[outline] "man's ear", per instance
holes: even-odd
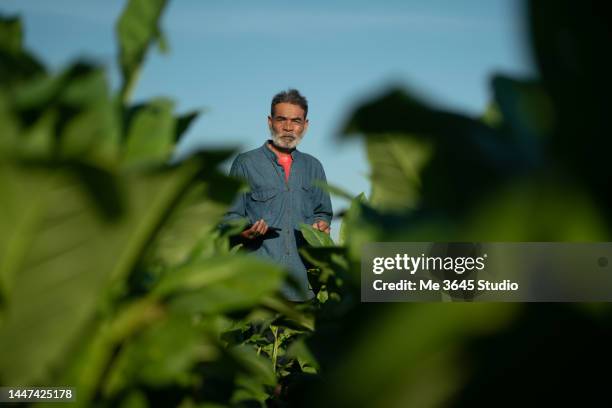
[[[307,131],[309,123],[308,119],[305,119],[304,126],[304,134]]]
[[[272,117],[270,116],[267,117],[268,121],[268,124],[271,129],[272,126]]]

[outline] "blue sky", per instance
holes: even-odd
[[[393,84],[408,86],[439,106],[477,116],[484,108],[489,98],[488,82],[492,73],[499,72],[520,76],[531,75],[532,66],[525,43],[521,3],[515,0],[323,1],[279,2],[172,0],[161,23],[170,45],[170,54],[151,53],[134,96],[135,100],[158,96],[168,96],[176,100],[178,112],[204,107],[207,111],[192,128],[179,149],[182,154],[200,146],[234,146],[243,151],[260,146],[268,135],[266,119],[271,98],[277,91],[291,87],[298,88],[309,100],[310,129],[299,148],[321,159],[330,182],[356,194],[363,191],[369,194],[368,166],[360,140],[345,142],[337,138],[338,128],[353,106]],[[3,14],[21,14],[26,24],[26,44],[53,67],[59,69],[75,58],[86,57],[107,66],[114,87],[118,84],[115,56],[114,23],[125,2],[117,0],[3,0],[0,10]],[[334,209],[342,209],[346,203],[334,199]]]

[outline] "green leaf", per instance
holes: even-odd
[[[175,267],[198,257],[206,257],[214,254],[215,227],[223,215],[226,208],[223,204],[209,199],[207,195],[208,185],[203,181],[183,197],[175,210],[170,215],[148,251],[147,262],[166,267]]]
[[[327,246],[323,247],[309,247],[300,249],[300,253],[307,258],[306,259],[314,265],[323,269],[331,269],[335,271],[347,271],[349,267],[346,257],[346,249],[342,247],[336,247]],[[327,276],[323,278],[324,284],[327,280]]]
[[[139,390],[131,390],[127,396],[123,399],[119,408],[149,408],[149,403],[145,393]]]
[[[588,242],[607,241],[609,236],[606,230],[603,215],[583,189],[571,183],[565,178],[557,180],[553,178],[539,176],[527,181],[518,180],[489,199],[480,203],[462,229],[464,239],[468,241],[472,239],[476,242],[494,241],[509,242],[545,242],[549,241]]]
[[[491,82],[495,100],[495,105],[501,115],[501,123],[496,126],[502,133],[504,138],[512,142],[513,148],[517,150],[519,156],[534,167],[543,162],[545,145],[549,140],[554,128],[555,120],[552,102],[540,83],[534,80],[518,80],[499,75],[495,75]]]
[[[331,185],[325,182],[319,181],[321,180],[316,180],[313,184],[317,187],[323,190],[342,198],[344,198],[348,200],[352,200],[353,196],[349,193],[343,189],[337,186]]]
[[[16,17],[7,18],[0,15],[0,50],[12,53],[18,53],[22,51],[23,33],[22,25],[20,19]]]
[[[353,198],[352,198],[349,209],[345,212],[340,226],[339,235],[339,245],[347,245],[350,236],[348,232],[350,230],[350,226],[351,222],[354,222],[355,218],[359,216],[360,204],[362,203],[366,203],[367,199],[364,192]]]
[[[491,83],[497,108],[502,116],[503,124],[508,126],[512,137],[523,143],[528,143],[530,147],[545,136],[549,136],[554,126],[554,114],[552,102],[540,83],[534,80],[518,80],[496,74],[492,79]]]
[[[254,406],[265,407],[266,400],[270,399],[270,394],[266,390],[266,386],[257,378],[247,373],[238,373],[238,374],[235,380],[234,391],[230,400],[231,406]],[[258,402],[261,405],[254,405],[254,401]],[[222,408],[227,407],[224,404]]]
[[[200,110],[195,110],[190,112],[189,112],[180,116],[176,119],[176,124],[174,136],[174,140],[177,144],[180,141],[184,134],[189,128],[193,122],[197,119],[201,112]]]
[[[159,27],[159,20],[168,0],[129,0],[118,21],[116,29],[119,45],[119,62],[123,80],[121,91],[121,98],[125,104],[129,99],[149,47],[155,41],[160,42],[163,48],[167,48]]]
[[[490,102],[487,106],[481,118],[482,122],[489,126],[493,128],[500,128],[503,124],[503,118],[498,105],[494,102]]]
[[[109,397],[134,384],[145,384],[156,387],[173,384],[188,385],[190,380],[190,371],[196,363],[216,360],[220,354],[216,345],[195,325],[189,316],[169,315],[169,317],[155,324],[124,346],[120,355],[111,370],[108,381],[105,387],[105,394]]]
[[[173,267],[188,261],[212,256],[216,254],[230,252],[226,236],[220,233],[217,227],[232,200],[239,186],[238,182],[227,176],[212,171],[202,177],[201,181],[183,196],[173,212],[169,216],[150,248],[147,261],[167,267]],[[244,224],[239,228],[241,232]]]
[[[283,319],[285,323],[292,320],[291,326],[295,326],[300,329],[314,330],[314,321],[313,317],[301,312],[296,309],[294,305],[274,297],[268,296],[262,300],[262,305],[281,314],[281,316],[277,316],[274,320]]]
[[[295,358],[299,360],[300,367],[303,371],[308,372],[306,368],[312,368],[315,372],[320,369],[319,363],[318,362],[308,347],[304,339],[298,339],[290,345],[287,351],[287,357],[291,358]]]
[[[113,275],[115,281],[121,281],[130,270],[142,257],[172,213],[180,203],[182,198],[201,182],[202,175],[214,172],[219,164],[228,157],[228,151],[213,151],[209,152],[199,152],[193,157],[175,166],[136,172],[129,172],[125,175],[126,190],[129,194],[129,211],[133,214],[131,224],[133,238],[130,242],[130,246],[126,247],[118,261],[117,266]]]
[[[302,233],[308,244],[315,247],[330,246],[336,246],[329,234],[323,232],[315,229],[311,226],[306,224],[301,224],[300,229]]]
[[[326,303],[329,297],[328,293],[324,284],[321,288],[323,290],[318,291],[317,296],[316,296],[318,301],[323,304],[324,303]]]
[[[140,105],[131,110],[127,126],[127,130],[124,151],[124,159],[127,165],[150,165],[161,164],[167,161],[170,157],[173,147],[175,127],[175,119],[173,115],[173,108],[174,104],[171,100],[164,98],[158,98],[144,105]]]
[[[371,171],[370,177],[372,188],[370,203],[376,208],[389,211],[399,211],[413,209],[418,205],[421,191],[421,172],[423,167],[430,159],[432,155],[432,145],[421,140],[395,135],[378,135],[374,137],[368,137],[366,141],[366,148]]]
[[[21,21],[18,17],[5,17],[0,14],[0,86],[12,87],[16,85],[21,84],[23,80],[29,79],[39,74],[45,73],[44,67],[39,63],[35,57],[26,52],[23,48],[23,31]]]
[[[549,141],[550,151],[555,160],[587,188],[597,201],[599,207],[608,209],[607,216],[612,215],[612,197],[610,193],[610,178],[609,153],[612,149],[612,139],[603,135],[609,135],[611,130],[609,108],[609,96],[612,92],[612,63],[604,51],[610,44],[609,15],[605,3],[594,1],[585,2],[531,1],[527,3],[527,22],[534,58],[546,92],[550,98],[555,121],[554,131]]]
[[[260,303],[262,299],[279,289],[284,275],[281,269],[277,266],[249,256],[240,256],[235,255],[217,257],[187,264],[174,270],[168,271],[159,284],[153,291],[153,295],[167,300],[172,311],[183,313],[190,313],[197,312],[210,314],[245,309]]]
[[[32,383],[44,380],[54,366],[61,362],[69,344],[79,338],[82,329],[92,317],[98,303],[112,284],[121,283],[139,260],[159,228],[178,201],[197,179],[198,175],[215,167],[224,156],[211,154],[198,157],[164,171],[124,174],[122,178],[127,187],[126,213],[112,223],[100,217],[79,184],[74,183],[73,176],[62,169],[39,171],[21,167],[9,167],[10,173],[1,168],[0,181],[9,180],[10,184],[1,185],[2,195],[10,193],[12,211],[2,215],[1,225],[16,225],[2,232],[0,253],[9,255],[2,265],[2,277],[7,290],[5,311],[0,329],[0,376],[7,384]],[[23,215],[13,220],[7,219],[16,211]]]
[[[24,133],[23,138],[15,148],[19,154],[30,159],[57,160],[69,160],[90,163],[92,166],[113,169],[117,167],[118,160],[119,126],[114,104],[111,98],[105,72],[101,68],[85,63],[76,62],[56,76],[42,76],[27,82],[14,90],[12,104]]]
[[[84,334],[67,351],[57,374],[49,384],[70,384],[77,389],[79,406],[89,406],[97,391],[101,381],[121,344],[127,341],[136,334],[144,330],[153,323],[163,320],[166,316],[165,311],[160,305],[153,302],[149,299],[142,299],[121,307],[117,312],[117,316],[97,319],[84,330]]]
[[[391,89],[380,96],[364,103],[353,112],[343,127],[342,134],[346,137],[362,134],[369,135],[392,134],[427,137],[444,141],[453,137],[462,139],[475,132],[487,132],[483,124],[475,120],[459,114],[442,110],[432,106],[418,98],[412,92],[401,89]]]
[[[384,171],[390,173],[374,181],[383,182],[387,187],[381,191],[389,191],[380,198],[386,203],[390,200],[390,208],[397,207],[411,208],[415,206],[414,181],[415,161],[420,170],[418,174],[420,197],[417,207],[423,211],[443,214],[452,217],[459,216],[470,210],[473,197],[482,196],[513,175],[523,173],[532,166],[531,156],[525,156],[516,141],[505,138],[501,132],[478,120],[459,114],[435,108],[417,98],[409,92],[394,89],[356,109],[344,127],[344,135],[364,134],[367,139],[373,139],[370,149],[374,152],[370,157],[381,170],[373,168],[373,172]],[[393,147],[381,147],[376,140],[382,136],[402,146],[398,139],[407,138],[412,140],[413,146],[406,146],[401,155],[393,156]],[[400,157],[407,153],[405,149],[427,149],[408,161]],[[412,190],[405,187],[408,175],[412,175]],[[386,161],[391,161],[395,165],[387,168]]]
[[[312,270],[309,274],[309,282],[321,303],[325,303],[335,294],[339,296],[353,291],[356,296],[359,292],[360,280],[359,276],[352,277],[349,273],[350,266],[346,248],[340,247],[307,247],[300,249],[300,253],[306,260],[317,268]]]
[[[517,306],[509,304],[473,304],[459,305],[437,304],[395,304],[377,313],[377,317],[352,335],[356,340],[329,375],[327,393],[320,388],[316,399],[308,401],[313,407],[321,400],[332,406],[391,406],[398,401],[408,402],[408,406],[442,406],[462,384],[462,372],[456,368],[461,366],[457,359],[457,345],[475,335],[493,332],[509,324],[517,311]]]
[[[250,376],[255,378],[262,384],[272,386],[276,384],[276,377],[274,373],[271,361],[258,355],[257,354],[254,349],[248,346],[237,346],[229,349],[228,352],[233,358],[240,362],[241,366],[245,369]]]
[[[12,173],[14,183],[20,185],[19,189],[12,189],[11,206],[18,209],[19,216],[11,220],[4,218],[14,213],[3,214],[0,224],[14,226],[1,232],[0,252],[8,256],[3,259],[2,276],[9,281],[6,306],[0,331],[0,375],[6,384],[34,383],[43,379],[55,365],[61,362],[67,345],[80,336],[81,330],[93,313],[116,262],[115,256],[123,251],[129,233],[124,222],[111,223],[102,218],[79,187],[64,173],[50,170],[43,174],[32,171]],[[109,253],[117,254],[112,257],[100,255]],[[2,185],[3,194],[8,190]]]

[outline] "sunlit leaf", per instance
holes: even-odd
[[[196,312],[209,314],[243,309],[257,305],[264,298],[277,290],[284,276],[280,268],[272,264],[249,257],[235,255],[212,258],[191,263],[168,272],[153,291],[155,296],[167,298],[171,309],[176,312],[187,313],[192,313]]]
[[[169,159],[173,148],[173,144],[175,127],[175,119],[173,115],[173,102],[165,97],[153,100],[146,104],[137,106],[130,113],[127,131],[125,136],[124,159],[127,164],[131,166],[136,165],[147,165],[163,163]]]
[[[421,185],[421,171],[432,155],[432,146],[426,142],[396,135],[379,135],[372,137],[368,137],[366,141],[366,148],[371,171],[370,177],[372,188],[370,201],[373,206],[380,209],[393,211],[413,209],[419,204]]]
[[[140,71],[147,52],[153,42],[162,40],[160,44],[165,45],[159,25],[159,20],[168,0],[129,0],[117,23],[116,29],[119,46],[119,60],[123,81],[121,90],[122,100],[128,101]]]
[[[334,246],[335,244],[329,234],[323,232],[316,229],[309,225],[305,224],[301,224],[300,229],[302,233],[308,244],[316,247],[327,246]]]

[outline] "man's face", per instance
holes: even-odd
[[[305,117],[305,112],[300,106],[288,103],[279,103],[274,106],[274,117],[268,116],[268,122],[271,134],[272,140],[275,146],[286,149],[293,149],[298,145],[305,133],[308,127],[308,121]]]

